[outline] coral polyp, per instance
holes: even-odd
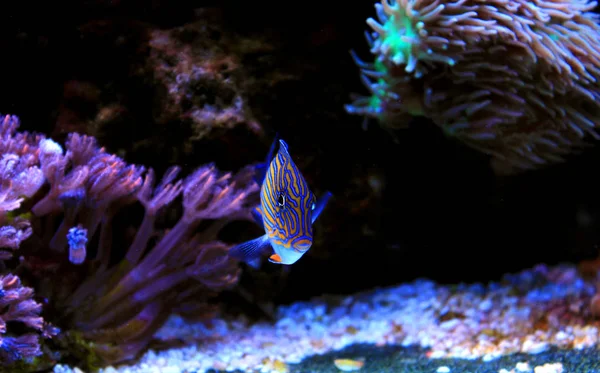
[[[371,53],[376,54],[379,61],[389,61],[395,65],[404,65],[404,71],[419,78],[423,73],[422,69],[417,69],[418,61],[436,61],[453,65],[455,62],[453,58],[437,51],[439,49],[444,50],[448,48],[449,40],[445,38],[438,38],[436,43],[431,39],[425,26],[425,22],[436,17],[445,9],[446,5],[435,2],[419,10],[414,9],[414,2],[408,1],[401,1],[393,4],[386,0],[375,5],[378,21],[372,18],[367,18],[367,24],[373,29],[375,34],[371,47]]]

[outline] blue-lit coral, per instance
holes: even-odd
[[[44,178],[37,162],[37,145],[39,137],[25,133],[15,133],[20,121],[15,116],[3,116],[0,125],[0,261],[12,260],[14,253],[32,233],[30,221],[16,213],[27,198],[31,198],[42,186]],[[27,361],[41,354],[40,337],[49,338],[57,334],[57,329],[49,325],[41,316],[42,304],[33,299],[34,293],[32,288],[23,285],[19,277],[10,273],[3,273],[0,277],[0,366],[22,361]]]
[[[39,337],[49,338],[55,335],[58,330],[46,323],[40,315],[42,310],[42,304],[37,302],[33,298],[34,293],[33,289],[22,285],[21,280],[13,274],[0,275],[0,365],[6,365],[12,363],[29,360],[42,354]],[[9,323],[16,324],[21,324],[27,328],[27,332],[20,334],[14,334],[14,327],[8,327]]]
[[[347,106],[348,112],[378,119],[383,126],[392,128],[405,126],[410,116],[419,115],[430,118],[447,134],[491,156],[496,170],[504,172],[522,171],[565,160],[564,156],[585,145],[587,136],[597,138],[596,127],[600,120],[600,88],[597,83],[600,76],[600,28],[597,14],[591,13],[596,3],[588,0],[534,1],[517,0],[495,1],[470,0],[451,2],[436,0],[384,0],[376,4],[377,20],[369,18],[367,22],[372,29],[366,36],[375,60],[369,64],[355,57],[370,95],[356,99],[353,104]]]
[[[12,258],[12,252],[18,248],[21,242],[29,237],[31,233],[29,221],[14,213],[22,204],[25,199],[33,196],[42,186],[44,182],[44,177],[39,165],[37,156],[38,152],[37,147],[41,137],[25,133],[16,133],[19,123],[18,117],[7,115],[1,117],[0,128],[0,260],[6,260]]]
[[[129,165],[117,156],[107,153],[91,137],[70,134],[63,153],[53,150],[40,153],[40,166],[49,184],[48,193],[31,207],[31,213],[51,231],[41,233],[41,242],[27,254],[32,258],[46,257],[48,250],[61,257],[75,259],[63,262],[60,267],[36,275],[38,281],[52,284],[43,295],[48,298],[66,327],[94,345],[91,349],[100,362],[113,362],[134,357],[144,347],[169,314],[176,312],[210,313],[211,307],[207,302],[216,292],[235,285],[239,275],[238,263],[227,255],[229,246],[217,239],[218,232],[229,222],[236,219],[247,219],[257,196],[257,187],[252,180],[252,168],[246,168],[236,174],[219,172],[213,164],[202,166],[185,179],[177,179],[179,169],[173,166],[156,185],[153,171],[140,166]],[[144,207],[145,214],[132,236],[118,236],[111,222],[120,211],[136,203]],[[183,212],[171,229],[158,229],[155,223],[161,212],[178,197],[182,200]],[[72,263],[84,265],[83,272],[71,269]]]
[[[69,259],[72,263],[77,264],[81,264],[85,260],[86,256],[86,248],[88,239],[87,236],[87,230],[80,226],[69,229],[67,234],[67,238],[69,249]]]
[[[212,164],[202,166],[185,178],[178,179],[179,167],[171,167],[157,184],[153,169],[129,164],[98,146],[94,138],[77,134],[70,134],[64,147],[44,136],[17,132],[18,118],[7,116],[0,126],[0,167],[3,227],[0,242],[11,251],[5,251],[2,256],[8,266],[15,265],[22,277],[35,286],[35,295],[46,300],[42,314],[65,330],[57,337],[59,345],[91,367],[132,358],[146,346],[155,332],[172,313],[210,316],[213,309],[209,300],[220,291],[236,284],[240,272],[237,261],[228,255],[230,245],[217,239],[217,233],[232,220],[250,219],[250,212],[258,200],[258,187],[252,179],[253,167],[247,167],[235,174],[221,172]],[[144,210],[143,217],[128,222],[125,230],[112,226],[123,210],[134,211],[138,205]],[[175,224],[169,229],[162,214],[178,198],[183,207],[177,215],[177,208],[169,210]],[[21,353],[24,358],[39,350],[39,346],[22,344]],[[19,260],[11,259],[12,250],[19,248]],[[28,289],[25,299],[33,293]],[[40,313],[40,305],[34,311]]]

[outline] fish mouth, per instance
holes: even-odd
[[[304,245],[288,245],[284,246],[275,244],[273,247],[274,252],[279,255],[281,260],[281,264],[286,264],[288,265],[293,264],[303,256],[306,252],[310,246]],[[298,250],[296,246],[300,246],[302,251]]]
[[[312,243],[300,243],[292,245],[293,250],[294,250],[300,253],[304,253],[309,250],[312,245]]]

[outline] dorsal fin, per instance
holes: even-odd
[[[254,179],[257,184],[262,185],[263,182],[266,175],[267,170],[272,160],[275,155],[275,149],[279,139],[279,133],[276,133],[268,154],[264,163],[261,163],[255,166],[255,174]]]
[[[280,147],[280,149],[283,149],[289,156],[288,146],[286,142],[282,139],[279,139]]]

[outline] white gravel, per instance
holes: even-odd
[[[416,345],[431,348],[430,358],[449,357],[494,359],[502,355],[518,352],[539,353],[553,346],[576,349],[597,345],[599,337],[598,322],[590,318],[587,307],[595,289],[593,285],[582,280],[573,266],[549,267],[542,265],[515,275],[507,275],[501,283],[448,286],[442,286],[426,279],[390,288],[380,289],[347,297],[326,297],[279,308],[276,322],[251,324],[243,318],[235,320],[215,319],[209,327],[201,323],[189,325],[174,315],[155,336],[163,340],[175,339],[187,341],[188,346],[159,352],[149,351],[135,364],[102,369],[101,373],[173,372],[204,372],[211,368],[229,370],[241,369],[251,372],[287,372],[287,364],[297,363],[307,356],[321,354],[357,343]],[[530,371],[548,372],[561,371],[559,367],[545,364],[549,367],[533,367]],[[72,371],[69,367],[57,366],[53,372],[64,373]],[[525,366],[517,366],[512,372],[527,371]]]

